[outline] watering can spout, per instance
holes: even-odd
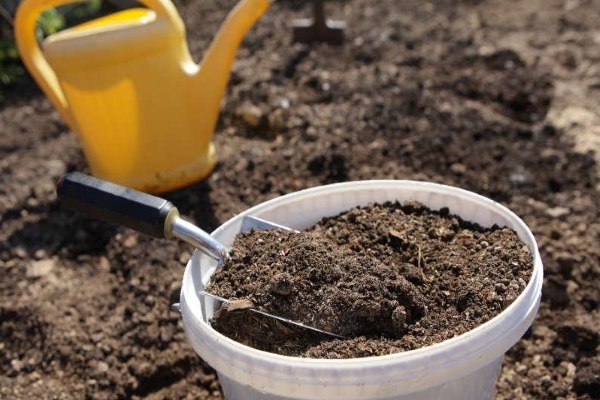
[[[241,0],[229,14],[217,33],[202,59],[195,77],[197,81],[199,91],[207,100],[205,107],[212,108],[210,112],[206,109],[202,110],[207,115],[214,115],[216,120],[221,103],[213,101],[222,97],[227,86],[232,65],[239,45],[247,32],[269,7],[271,0]]]

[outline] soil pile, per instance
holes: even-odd
[[[348,358],[390,354],[429,345],[460,334],[476,327],[496,315],[516,298],[529,280],[533,266],[530,252],[512,230],[495,226],[487,229],[450,214],[448,209],[433,211],[416,202],[390,203],[357,208],[322,221],[306,232],[252,230],[238,235],[232,248],[231,257],[213,276],[206,291],[230,299],[245,299],[261,310],[343,336],[342,340],[298,328],[242,309],[220,308],[211,321],[215,328],[231,338],[260,349],[287,355],[320,358]]]

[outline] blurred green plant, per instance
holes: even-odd
[[[37,35],[39,40],[41,40],[45,37],[50,35],[56,33],[65,27],[65,16],[60,13],[58,9],[54,8],[50,8],[52,9],[45,10],[40,16],[37,23]]]
[[[124,3],[131,2],[131,0],[85,0],[83,1],[45,10],[40,16],[37,23],[36,34],[40,41],[46,37],[66,28],[96,17],[102,13],[119,8],[126,8]],[[13,29],[13,19],[20,0],[0,0],[0,103],[4,98],[3,93],[7,86],[16,83],[26,76],[26,71],[20,59],[14,38]]]
[[[25,71],[20,61],[19,55],[12,34],[12,16],[10,12],[4,5],[4,3],[0,3],[0,102],[4,101],[4,88],[20,79],[25,75]]]
[[[25,71],[20,61],[19,55],[13,40],[8,38],[0,38],[0,101],[3,101],[3,92],[2,87],[12,84],[25,75]]]

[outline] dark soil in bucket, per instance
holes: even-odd
[[[212,277],[206,291],[231,300],[248,299],[258,309],[343,336],[342,340],[291,326],[244,309],[220,308],[211,321],[214,328],[234,339],[259,349],[287,355],[318,358],[348,358],[383,355],[430,345],[471,330],[499,313],[519,295],[529,280],[533,268],[532,255],[513,230],[496,226],[486,229],[450,214],[448,209],[433,211],[416,202],[401,204],[396,202],[356,208],[335,217],[325,219],[308,231],[299,233],[288,231],[253,231],[238,235],[233,245],[231,258]]]
[[[441,1],[353,0],[325,2],[328,17],[346,22],[346,41],[340,46],[293,44],[291,20],[310,16],[310,2],[277,0],[246,37],[238,52],[214,137],[219,162],[213,174],[203,182],[163,195],[176,204],[182,215],[209,231],[251,206],[292,191],[334,182],[370,179],[418,179],[462,187],[502,203],[523,218],[536,236],[545,270],[541,309],[530,330],[505,356],[494,400],[597,400],[600,381],[600,185],[598,163],[600,159],[600,60],[598,0],[486,0]],[[179,300],[183,268],[193,251],[187,244],[154,239],[62,209],[53,190],[56,178],[67,170],[89,172],[78,141],[33,82],[29,79],[5,90],[0,109],[0,399],[114,400],[223,399],[216,373],[197,356],[184,337],[180,314],[169,306]],[[199,60],[235,0],[209,1],[176,1],[185,22],[192,56]]]

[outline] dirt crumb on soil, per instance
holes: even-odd
[[[496,226],[486,229],[449,213],[448,209],[433,211],[417,202],[389,202],[356,208],[335,217],[326,218],[307,231],[299,233],[279,230],[262,231],[254,230],[238,235],[232,248],[231,257],[213,276],[206,291],[226,298],[248,300],[258,309],[342,336],[338,339],[292,326],[248,311],[248,307],[222,308],[215,313],[211,322],[215,329],[241,342],[260,349],[287,355],[317,358],[352,358],[387,354],[423,347],[466,332],[495,316],[516,298],[529,280],[533,263],[529,250],[512,230]]]

